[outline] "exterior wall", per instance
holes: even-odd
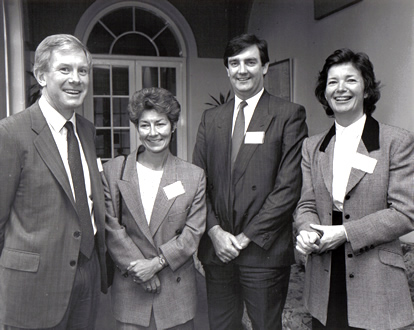
[[[333,120],[326,117],[325,112],[314,96],[314,89],[318,72],[322,67],[326,58],[336,49],[345,47],[367,53],[373,63],[376,76],[382,83],[382,96],[378,103],[374,115],[379,121],[414,131],[414,113],[413,109],[414,97],[414,55],[413,33],[414,23],[414,0],[364,0],[318,21],[313,18],[313,0],[257,0],[253,5],[248,30],[264,38],[268,41],[272,61],[293,58],[294,64],[294,101],[305,106],[310,135],[323,131],[332,125]],[[414,232],[401,239],[405,241],[414,242]]]
[[[318,21],[313,18],[313,0],[256,0],[253,5],[248,30],[264,38],[268,41],[272,61],[293,58],[294,64],[294,100],[306,107],[310,131],[311,135],[324,130],[332,124],[332,119],[327,118],[321,106],[316,100],[313,93],[317,75],[325,60],[334,50],[345,47],[367,53],[373,63],[376,76],[383,83],[382,96],[373,115],[380,121],[414,131],[414,111],[412,111],[414,84],[413,76],[414,70],[413,20],[414,14],[414,0],[364,0]]]

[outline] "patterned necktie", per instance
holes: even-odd
[[[94,245],[94,235],[88,203],[88,198],[86,193],[84,176],[81,159],[78,141],[74,133],[73,124],[68,120],[65,125],[67,132],[68,156],[68,160],[72,178],[75,194],[77,212],[80,220],[81,234],[81,243],[80,250],[82,254],[88,258],[91,256]]]
[[[245,124],[244,109],[246,105],[247,107],[247,103],[246,101],[242,101],[239,105],[239,109],[234,128],[233,133],[232,139],[231,160],[231,171],[233,171],[234,164],[238,154],[240,147],[243,142],[245,133]]]

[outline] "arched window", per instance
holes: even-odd
[[[177,25],[177,10],[170,18],[172,5],[163,0],[159,0],[155,4],[148,1],[130,1],[120,2],[114,0],[112,5],[98,0],[96,5],[92,5],[84,15],[77,27],[77,32],[92,54],[93,60],[92,88],[83,110],[86,117],[95,123],[97,131],[97,155],[105,160],[115,157],[121,154],[128,154],[139,145],[135,127],[128,121],[127,106],[129,99],[134,92],[146,87],[162,87],[172,92],[180,103],[182,110],[175,137],[171,143],[171,151],[185,160],[187,155],[186,136],[186,57],[187,51],[181,30]]]

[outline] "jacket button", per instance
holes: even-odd
[[[348,215],[347,213],[345,216],[345,219],[349,219],[350,217],[349,213]]]
[[[352,272],[349,276],[350,278],[354,278],[354,274]]]
[[[177,281],[178,284],[181,280],[181,277],[178,277],[176,281]]]
[[[183,232],[182,231],[181,229],[177,229],[175,233],[178,235],[179,235]]]
[[[254,191],[257,189],[256,185],[253,185],[251,189]]]
[[[349,257],[347,258],[353,258],[353,255],[351,254],[346,255]]]
[[[345,198],[347,200],[351,199],[350,198],[350,195],[346,195]]]
[[[75,260],[71,260],[70,262],[70,266],[74,267],[76,265],[76,261]]]
[[[363,254],[364,250],[362,247],[359,251],[360,251],[361,254],[362,252]]]
[[[373,244],[372,246],[371,244],[370,249],[374,249],[375,248]]]
[[[77,231],[76,230],[73,234],[73,235],[75,238],[79,238],[81,236],[81,232]]]

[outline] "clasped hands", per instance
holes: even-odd
[[[156,273],[162,269],[162,266],[159,264],[158,257],[150,259],[140,259],[132,261],[127,269],[129,275],[132,276],[134,282],[140,284],[145,291],[149,293],[159,293],[161,289],[161,284],[158,276]]]
[[[316,231],[310,231],[302,230],[297,237],[296,250],[300,253],[304,255],[308,255],[313,253],[320,254],[325,252],[329,250],[333,250],[347,241],[347,238],[345,228],[343,225],[338,225],[330,226],[311,224],[310,227]]]
[[[223,263],[227,263],[236,258],[240,253],[240,251],[247,247],[251,241],[243,232],[235,236],[228,232],[223,230],[218,224],[210,229],[208,233],[212,241],[215,252],[218,257]]]

